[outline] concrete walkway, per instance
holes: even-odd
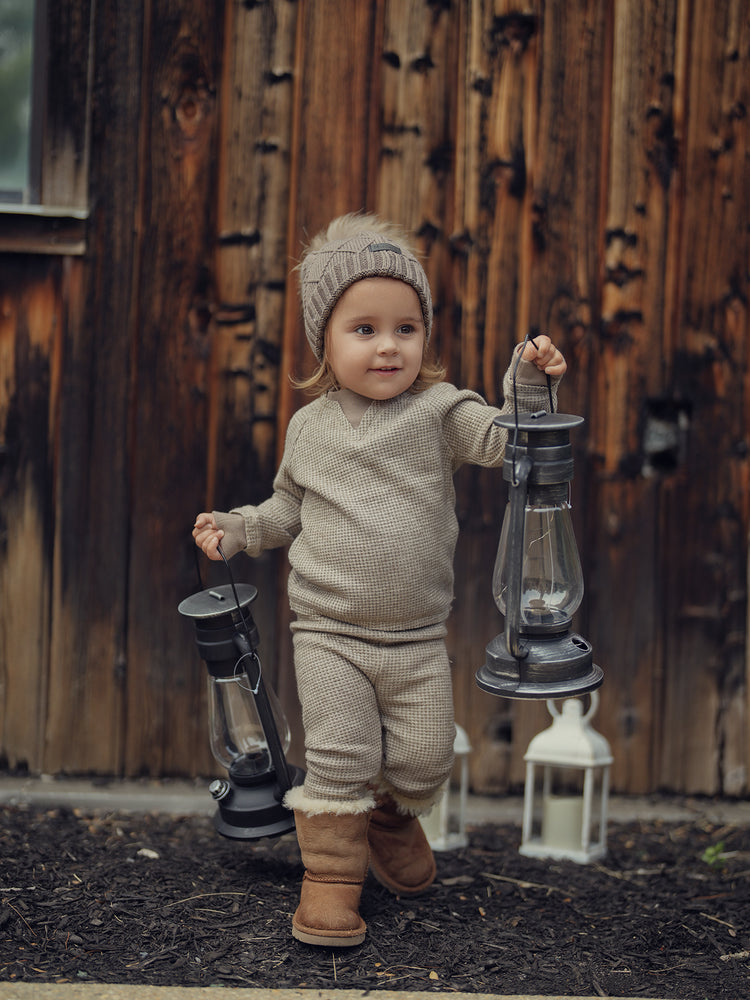
[[[127,781],[100,779],[64,779],[42,776],[38,777],[0,777],[0,805],[26,805],[41,808],[65,807],[86,812],[157,812],[175,815],[213,815],[216,806],[207,790],[208,781],[154,780]],[[705,821],[717,824],[750,825],[750,801],[684,797],[638,796],[615,796],[610,798],[609,816],[612,823],[629,822],[635,820],[673,822]],[[521,823],[523,801],[521,796],[489,797],[469,795],[466,816],[468,826],[486,823]],[[458,810],[457,796],[450,806]]]
[[[574,997],[559,995],[518,995],[441,992],[418,993],[403,991],[316,990],[258,989],[211,987],[206,988],[81,984],[20,984],[0,983],[0,1000],[327,1000],[332,997],[336,1000],[601,1000],[596,997]],[[627,1000],[612,996],[609,1000]],[[642,998],[642,1000],[658,1000],[658,998]]]

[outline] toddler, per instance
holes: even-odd
[[[545,335],[521,348],[504,378],[505,408],[498,412],[474,392],[451,386],[427,351],[432,327],[432,299],[425,272],[402,231],[372,215],[347,215],[333,221],[308,247],[298,268],[306,335],[319,367],[302,386],[318,396],[292,416],[272,496],[262,504],[197,515],[192,537],[209,558],[219,559],[219,544],[227,559],[243,549],[251,557],[273,547],[289,546],[289,587],[296,675],[305,736],[306,779],[287,793],[285,803],[294,813],[305,874],[291,933],[300,941],[325,946],[359,945],[364,939],[366,927],[358,911],[368,864],[376,878],[395,894],[422,893],[435,878],[435,860],[417,817],[431,809],[452,769],[455,732],[450,669],[444,641],[453,588],[453,558],[458,530],[453,475],[464,462],[494,467],[502,465],[507,433],[492,423],[498,413],[513,410],[512,371],[518,360],[515,394],[520,410],[548,409],[566,367],[564,357]]]

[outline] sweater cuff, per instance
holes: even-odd
[[[237,513],[229,513],[212,511],[217,528],[225,532],[221,544],[225,557],[229,559],[246,548],[245,526],[243,516]]]
[[[516,375],[516,384],[547,387],[547,375],[531,362],[521,358]],[[513,360],[508,370],[512,382],[512,375],[517,359],[514,355]]]
[[[513,404],[514,395],[517,397],[520,409],[524,411],[533,411],[541,409],[549,410],[551,393],[554,413],[557,407],[557,390],[562,376],[552,377],[549,383],[549,392],[546,372],[542,372],[531,362],[521,359],[515,376],[515,385],[513,375],[517,360],[515,354],[503,378],[503,394],[506,404]]]

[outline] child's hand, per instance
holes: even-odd
[[[201,549],[208,558],[217,561],[221,560],[221,556],[218,552],[218,548],[224,535],[224,531],[217,528],[214,517],[211,513],[203,512],[197,516],[192,533],[197,546]]]
[[[552,377],[558,378],[564,374],[567,368],[566,362],[560,350],[555,347],[548,336],[540,334],[529,340],[524,349],[522,355],[524,360],[532,362],[539,370]]]

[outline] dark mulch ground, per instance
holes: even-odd
[[[747,828],[635,823],[610,827],[610,853],[603,866],[529,860],[519,856],[517,827],[483,826],[473,831],[469,849],[439,855],[439,881],[428,896],[401,901],[368,879],[361,908],[370,930],[362,947],[334,951],[302,945],[290,937],[290,924],[302,871],[294,836],[248,844],[221,839],[208,819],[126,814],[80,815],[70,811],[0,810],[0,980],[277,987],[339,988],[615,996],[743,1000],[750,995],[750,832]]]

